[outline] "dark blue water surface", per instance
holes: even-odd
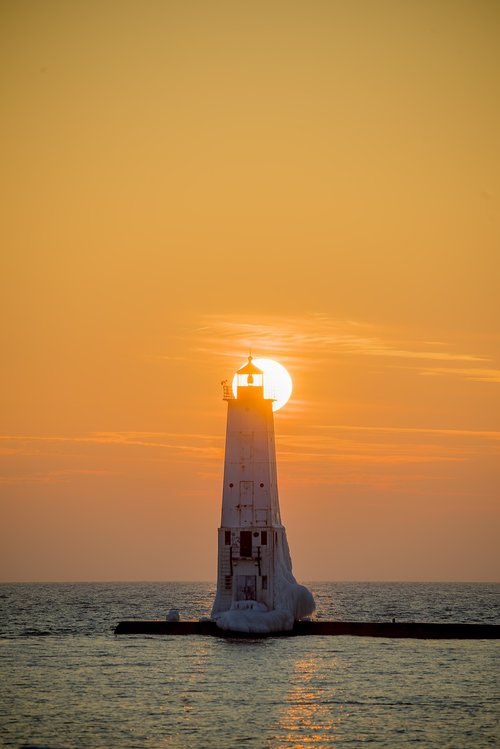
[[[209,583],[63,583],[59,584],[5,584],[0,586],[0,746],[75,747],[165,747],[279,749],[370,745],[374,747],[499,747],[499,647],[497,641],[430,641],[337,637],[316,637],[237,641],[198,637],[115,637],[111,630],[123,618],[162,618],[171,607],[179,608],[183,619],[197,618],[209,614],[215,587]],[[363,583],[311,583],[318,606],[317,618],[359,621],[426,621],[499,623],[500,586],[491,584]]]

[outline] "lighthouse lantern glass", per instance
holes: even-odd
[[[238,387],[263,387],[263,374],[235,374],[235,382],[233,382],[233,390],[237,390]]]

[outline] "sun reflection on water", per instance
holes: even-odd
[[[324,746],[327,742],[330,746],[335,740],[340,722],[338,713],[333,717],[331,701],[335,690],[328,689],[328,700],[325,693],[326,689],[319,684],[318,663],[317,658],[308,657],[297,661],[291,680],[292,684],[276,726],[275,749],[303,749],[313,746]],[[333,657],[329,666],[333,670],[337,667]]]

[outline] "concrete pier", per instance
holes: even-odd
[[[131,620],[120,622],[113,632],[118,635],[148,635],[179,636],[196,635],[226,638],[248,638],[298,636],[350,636],[396,638],[440,639],[500,639],[500,625],[481,624],[402,622],[344,622],[322,621],[296,621],[291,631],[277,632],[262,634],[224,631],[217,627],[213,621],[182,621],[174,622],[162,620],[148,620],[138,621]]]

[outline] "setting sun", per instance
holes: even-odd
[[[274,398],[273,407],[273,411],[277,411],[287,403],[292,393],[293,386],[291,377],[285,367],[274,360],[263,358],[253,359],[253,364],[264,372],[264,394],[266,398]],[[237,375],[235,375],[232,384],[232,388],[235,395],[237,394]]]

